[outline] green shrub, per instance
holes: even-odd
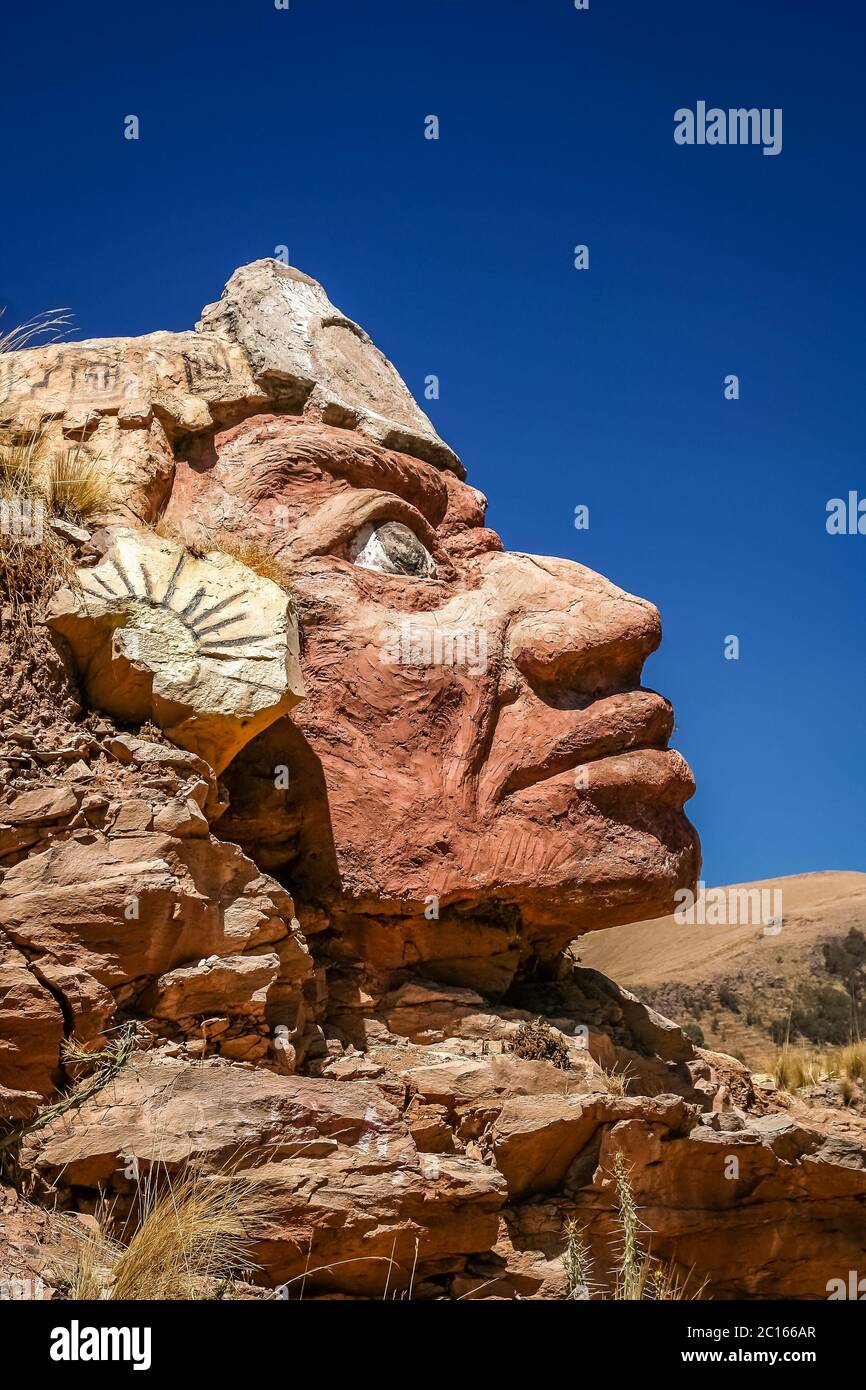
[[[719,1002],[720,1006],[736,1013],[740,1013],[740,1007],[738,999],[733,989],[723,984],[719,989],[718,994]]]

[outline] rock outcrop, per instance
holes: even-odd
[[[643,664],[661,638],[657,610],[576,563],[508,552],[484,523],[485,503],[383,355],[306,275],[270,260],[240,269],[194,332],[57,346],[8,355],[0,366],[0,445],[40,427],[51,448],[71,441],[110,472],[113,493],[101,514],[59,532],[75,574],[21,635],[19,608],[0,606],[0,644],[10,669],[0,708],[0,1147],[28,1194],[86,1217],[110,1194],[118,1217],[134,1215],[142,1174],[178,1174],[191,1164],[212,1183],[231,1182],[231,1168],[256,1169],[271,1196],[251,1251],[262,1283],[329,1297],[563,1298],[567,1222],[583,1229],[603,1285],[612,1281],[616,1155],[626,1162],[658,1256],[713,1297],[823,1297],[827,1281],[853,1268],[866,1236],[866,1136],[858,1113],[823,1113],[756,1086],[743,1064],[699,1048],[674,1024],[575,958],[570,942],[591,931],[667,912],[699,873],[699,842],[683,811],[694,781],[670,740],[671,705],[641,684]],[[122,1032],[133,1052],[107,1086],[78,1090],[75,1069]],[[8,1245],[10,1267],[41,1269],[20,1238],[32,1210],[22,1198]]]
[[[359,431],[361,436],[463,474],[459,460],[439,437],[393,367],[362,330],[333,306],[322,287],[303,273],[276,260],[262,260],[236,270],[219,302],[206,307],[195,332],[153,333],[139,338],[103,339],[41,346],[5,355],[0,363],[0,425],[15,435],[42,426],[50,443],[76,442],[87,455],[110,461],[118,514],[146,522],[162,509],[171,491],[176,452],[222,428],[274,408]]]
[[[681,808],[694,790],[690,771],[668,744],[674,719],[668,702],[640,686],[643,663],[661,638],[657,610],[574,562],[507,553],[483,521],[486,504],[365,333],[338,314],[319,285],[276,260],[236,271],[219,303],[205,310],[197,333],[29,350],[8,357],[5,412],[17,432],[36,420],[104,462],[115,488],[113,521],[161,522],[211,559],[225,535],[265,550],[286,584],[303,627],[305,701],[260,733],[252,722],[246,757],[210,748],[209,761],[226,765],[233,807],[226,831],[262,864],[290,880],[301,912],[311,922],[322,908],[334,938],[333,956],[372,967],[386,987],[408,961],[443,980],[501,993],[520,972],[552,964],[575,934],[670,910],[675,890],[698,875],[699,843]],[[153,612],[134,577],[136,624],[154,638]],[[111,640],[127,680],[128,625]],[[72,646],[85,652],[85,687],[91,678],[87,633],[76,627]],[[133,718],[152,717],[166,728],[166,712],[145,716],[139,689]],[[247,621],[257,634],[257,604],[251,597]],[[107,677],[91,698],[111,699]],[[114,526],[112,546],[132,545]],[[178,653],[194,639],[178,634]],[[75,412],[84,392],[87,419]]]
[[[191,1159],[206,1174],[253,1169],[269,1189],[269,1217],[253,1230],[255,1255],[271,1285],[303,1281],[307,1297],[334,1291],[375,1298],[386,1287],[423,1297],[564,1297],[565,1223],[578,1222],[604,1284],[616,1260],[613,1154],[623,1154],[655,1255],[714,1297],[822,1297],[838,1271],[854,1266],[866,1235],[866,1119],[817,1119],[794,1102],[768,1110],[756,1099],[746,1069],[728,1059],[699,1054],[679,1035],[687,1064],[646,1057],[624,1023],[593,1032],[589,1050],[570,1041],[575,1005],[583,1018],[593,997],[610,1025],[620,1004],[637,1020],[641,1006],[579,971],[551,997],[571,1061],[568,1071],[508,1052],[526,1012],[478,1006],[471,1022],[454,1020],[460,1035],[426,1046],[393,1036],[359,1054],[334,1056],[321,1079],[244,1071],[215,1058],[195,1067],[154,1053],[139,1056],[99,1095],[24,1142],[20,1160],[40,1186],[87,1212],[100,1192],[111,1194],[118,1213],[130,1210],[140,1178],[151,1170],[179,1173]],[[671,1088],[658,1094],[617,1094],[592,1051],[615,1063],[638,1057]]]
[[[4,1027],[0,1057],[0,1085],[19,1094],[18,1106],[51,1094],[62,1075],[61,1044],[65,1035],[92,1043],[121,1020],[134,1016],[156,1037],[194,1057],[214,1053],[247,1061],[270,1057],[284,1069],[294,1063],[295,1048],[313,1015],[304,1011],[303,990],[315,971],[288,893],[253,864],[237,846],[211,835],[207,816],[222,809],[212,771],[194,754],[120,735],[99,751],[79,782],[8,794],[0,802],[0,826],[8,848],[0,890],[0,965]],[[286,1028],[292,1048],[274,1052],[274,1027]]]
[[[462,467],[453,452],[442,442],[392,365],[363,329],[336,309],[318,281],[277,260],[262,260],[235,270],[218,302],[205,307],[195,330],[207,339],[223,340],[242,348],[255,380],[282,409],[304,409],[319,416],[324,423],[350,428],[392,450],[408,454],[462,474]]]

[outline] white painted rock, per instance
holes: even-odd
[[[462,464],[450,448],[442,441],[395,368],[365,331],[333,305],[321,284],[300,271],[275,259],[262,259],[235,270],[218,302],[205,307],[195,330],[213,342],[242,347],[256,383],[284,409],[299,411],[310,402],[325,423],[354,428],[377,443],[463,474]]]
[[[280,586],[219,551],[196,557],[179,545],[145,530],[124,528],[115,531],[110,549],[98,567],[78,570],[74,588],[60,591],[47,615],[50,626],[68,640],[89,704],[129,724],[151,720],[177,744],[201,756],[219,773],[245,744],[295,705],[303,696],[297,627],[288,596]]]

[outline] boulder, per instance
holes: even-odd
[[[728,1128],[709,1115],[686,1133],[670,1130],[651,1115],[634,1115],[604,1132],[589,1201],[590,1229],[605,1227],[601,1209],[610,1205],[612,1153],[618,1148],[624,1156],[641,1219],[652,1233],[652,1252],[663,1260],[672,1260],[685,1275],[692,1270],[692,1294],[706,1280],[705,1295],[712,1298],[827,1299],[829,1281],[859,1266],[866,1237],[866,1120],[859,1115],[845,1139],[833,1133],[834,1126],[795,1105],[789,1114],[760,1117],[741,1116]]]
[[[6,1080],[0,1051],[0,1084],[48,1094],[56,1076],[64,1022],[55,998],[63,1003],[68,1027],[83,1041],[93,1040],[115,1021],[118,1009],[180,1024],[181,1035],[197,1034],[202,1017],[252,1016],[264,1023],[271,1005],[274,1017],[297,1028],[302,1022],[301,985],[312,972],[311,959],[293,912],[292,898],[274,880],[262,875],[238,847],[204,834],[189,838],[158,831],[158,803],[127,799],[113,804],[109,823],[103,831],[79,831],[11,867],[0,884],[0,942],[8,943],[0,970],[5,973],[9,1017],[15,1021]]]
[[[507,1180],[511,1198],[556,1190],[563,1182],[576,1160],[587,1150],[600,1126],[613,1124],[631,1115],[638,1115],[648,1123],[663,1123],[667,1128],[678,1130],[688,1114],[697,1119],[697,1112],[686,1107],[680,1098],[663,1096],[654,1098],[615,1096],[596,1093],[587,1095],[534,1095],[513,1097],[503,1106],[494,1124],[491,1138],[494,1161]],[[592,1172],[579,1175],[586,1182]]]
[[[279,974],[280,958],[274,953],[248,955],[232,955],[205,960],[197,965],[177,968],[159,977],[151,989],[146,1006],[153,1015],[160,1018],[177,1019],[194,1015],[247,1013],[255,1011],[258,1004],[263,1015],[267,993]]]
[[[296,412],[311,399],[323,423],[353,427],[382,445],[463,473],[460,462],[438,435],[391,363],[361,327],[334,307],[322,286],[304,273],[275,259],[263,259],[237,269],[228,282],[219,301],[204,308],[196,331],[241,347],[256,381],[271,399]]]
[[[272,1284],[291,1280],[289,1291],[338,1289],[380,1298],[386,1287],[401,1290],[444,1262],[460,1268],[466,1255],[485,1250],[496,1239],[498,1212],[505,1199],[505,1182],[492,1168],[462,1156],[419,1154],[404,1120],[375,1084],[359,1082],[349,1087],[335,1081],[252,1072],[213,1061],[197,1067],[151,1058],[138,1058],[96,1097],[26,1141],[23,1160],[43,1180],[67,1189],[102,1188],[123,1197],[135,1190],[129,1171],[176,1174],[192,1161],[200,1172],[231,1182],[231,1169],[253,1170],[273,1205],[255,1232],[252,1254]]]
[[[196,557],[181,546],[147,531],[119,528],[101,564],[78,572],[75,587],[61,591],[52,603],[48,623],[68,641],[90,704],[126,722],[153,721],[175,743],[202,758],[219,773],[247,742],[296,705],[302,696],[297,626],[285,591],[223,552]]]

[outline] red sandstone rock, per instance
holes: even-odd
[[[464,1156],[421,1156],[398,1112],[375,1085],[253,1073],[214,1063],[195,1068],[163,1061],[139,1061],[72,1117],[57,1120],[25,1147],[24,1159],[42,1179],[74,1188],[101,1186],[122,1194],[133,1190],[126,1173],[134,1157],[141,1170],[178,1171],[193,1157],[206,1173],[256,1163],[257,1175],[273,1196],[273,1215],[258,1234],[253,1253],[275,1284],[307,1275],[309,1289],[339,1288],[375,1296],[386,1286],[406,1289],[414,1266],[419,1277],[430,1264],[487,1248],[496,1237],[497,1213],[505,1198],[505,1184],[495,1171]],[[396,1261],[388,1282],[388,1260]]]
[[[0,1120],[19,1121],[70,1079],[59,1062],[64,1034],[98,1045],[105,1029],[134,1019],[142,1049],[100,1093],[23,1138],[16,1158],[36,1187],[86,1211],[107,1188],[123,1216],[135,1203],[134,1166],[178,1174],[190,1161],[219,1183],[233,1163],[256,1168],[273,1201],[253,1249],[266,1281],[299,1292],[380,1297],[386,1287],[423,1298],[564,1297],[565,1222],[583,1225],[600,1271],[611,1270],[614,1154],[624,1155],[656,1252],[706,1284],[709,1296],[824,1297],[827,1280],[855,1267],[865,1238],[866,1138],[862,1116],[812,1111],[755,1090],[746,1067],[695,1048],[679,1029],[594,971],[575,969],[566,944],[584,932],[669,911],[675,890],[697,879],[699,842],[682,809],[694,787],[684,761],[668,747],[674,717],[666,700],[641,686],[643,664],[661,637],[657,610],[576,563],[509,552],[484,524],[485,502],[375,346],[301,273],[264,261],[238,271],[196,332],[47,348],[19,354],[4,418],[17,430],[42,419],[50,441],[85,434],[84,449],[112,456],[118,496],[99,533],[59,530],[86,575],[124,533],[131,556],[159,544],[115,527],[166,521],[200,551],[251,540],[269,553],[299,619],[305,700],[232,755],[283,704],[229,699],[230,683],[192,663],[182,680],[144,578],[132,581],[137,615],[101,611],[99,660],[78,660],[91,696],[130,724],[159,713],[165,728],[207,728],[195,755],[84,715],[64,645],[38,634],[12,662],[0,709]],[[171,695],[150,689],[156,667],[117,647],[114,619],[145,633],[156,622]],[[514,1054],[520,1024],[546,1019],[560,1066]],[[45,1224],[29,1207],[0,1248],[20,1268],[21,1230]],[[103,384],[87,404],[73,398],[84,372]],[[129,682],[115,707],[109,671]],[[248,651],[229,674],[247,679]],[[11,616],[0,611],[4,657]]]
[[[34,1111],[40,1099],[52,1093],[59,1075],[59,1054],[63,1031],[63,1015],[52,994],[38,978],[25,957],[0,930],[0,1089],[0,1119],[16,1119]]]
[[[179,465],[168,514],[203,544],[225,523],[269,546],[285,568],[303,619],[306,702],[253,743],[228,773],[229,790],[240,792],[228,824],[253,853],[260,833],[272,864],[281,846],[301,898],[327,899],[332,921],[355,955],[394,970],[407,959],[434,963],[438,976],[488,989],[504,988],[527,955],[551,956],[579,931],[664,905],[697,868],[696,841],[680,810],[693,785],[680,757],[665,750],[673,719],[667,702],[639,687],[641,666],[660,638],[656,611],[576,564],[503,553],[487,532],[470,552],[453,544],[480,525],[478,495],[451,475],[319,425],[276,417],[251,420],[215,438],[207,455]],[[436,566],[433,578],[378,572],[352,561],[352,540],[381,519],[409,526]],[[274,792],[274,768],[289,767],[289,789]],[[268,808],[243,793],[251,778]],[[575,786],[578,766],[586,770],[587,787]]]
[[[166,973],[156,980],[145,1002],[148,1011],[158,1017],[171,1019],[218,1013],[255,1012],[257,1004],[263,1016],[268,991],[279,975],[280,959],[275,953],[218,957],[195,966],[180,967]]]
[[[47,840],[46,847],[10,867],[0,883],[0,942],[4,947],[0,1001],[6,1020],[0,1040],[0,1085],[47,1095],[60,1078],[60,1041],[70,1029],[81,1042],[93,1040],[118,1020],[118,1010],[179,1022],[185,1037],[204,1015],[247,1015],[263,1024],[280,1022],[304,1032],[301,986],[313,968],[288,895],[274,880],[262,875],[238,847],[214,839],[197,801],[182,802],[163,791],[151,791],[148,797],[121,795],[106,801],[103,830],[86,829]],[[27,796],[28,806],[69,811],[60,786],[18,796],[7,815]],[[244,1056],[251,1046],[233,1041],[228,1050]],[[257,1055],[269,1050],[256,1038]],[[202,778],[203,800],[211,794]]]

